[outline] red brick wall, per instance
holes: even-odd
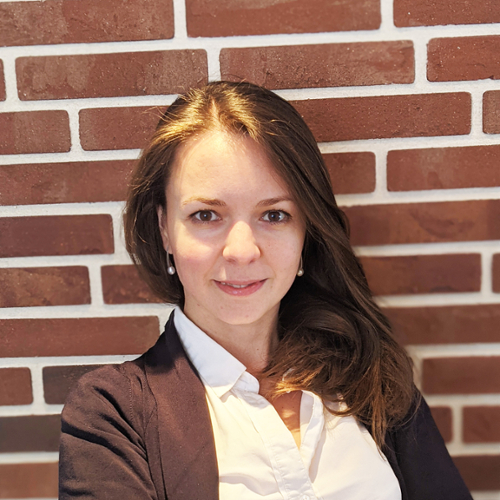
[[[96,365],[132,358],[152,344],[170,310],[156,301],[138,278],[123,247],[120,217],[127,180],[135,159],[164,107],[173,101],[175,93],[211,80],[245,78],[268,87],[293,102],[307,120],[320,143],[340,204],[345,208],[352,225],[352,238],[375,294],[414,358],[419,382],[451,451],[476,500],[500,499],[500,125],[500,7],[498,1],[428,0],[303,0],[244,2],[232,0],[60,0],[0,2],[0,357],[0,498],[56,498],[58,418],[67,389],[79,376]]]

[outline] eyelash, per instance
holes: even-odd
[[[264,212],[266,213],[260,218],[271,224],[281,224],[286,222],[291,219],[291,215],[287,212],[283,210],[275,209]],[[214,222],[221,219],[215,211],[209,210],[199,210],[189,216],[191,220],[197,223],[206,224]],[[276,214],[276,213],[282,216],[282,220],[266,220],[265,217],[269,217],[270,214]],[[209,214],[216,217],[209,220],[201,220],[201,214]]]
[[[291,215],[285,211],[283,210],[276,209],[274,210],[270,210],[266,212],[262,218],[266,217],[273,213],[278,213],[282,215],[283,217],[282,219],[277,221],[268,220],[265,222],[268,222],[272,224],[279,224],[284,223],[290,220],[291,219]]]
[[[200,210],[190,215],[190,219],[198,223],[206,224],[220,220],[220,217],[214,211],[210,210]],[[216,217],[215,219],[209,220],[203,220],[200,218],[201,214],[210,214]]]

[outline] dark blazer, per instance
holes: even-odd
[[[171,316],[156,345],[137,360],[117,365],[109,365],[84,375],[70,394],[62,414],[62,433],[60,451],[60,486],[59,499],[156,500],[218,500],[218,472],[213,434],[203,385],[186,355],[178,336]],[[388,433],[386,455],[400,484],[403,500],[472,500],[446,449],[424,400],[405,426]]]

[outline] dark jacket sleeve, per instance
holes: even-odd
[[[406,423],[399,428],[390,432],[387,441],[388,451],[387,456],[405,492],[403,498],[409,500],[473,500],[448,452],[431,414],[429,407],[423,398],[417,398],[421,400],[413,407],[408,416]]]
[[[156,500],[157,496],[148,464],[143,437],[147,418],[141,396],[140,382],[125,372],[121,366],[107,366],[89,373],[83,377],[69,395],[62,414],[62,430],[60,446],[59,485],[59,499],[63,500],[76,498],[80,500],[95,499],[122,500],[132,498],[136,500]]]

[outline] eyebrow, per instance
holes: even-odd
[[[262,207],[270,206],[281,203],[282,202],[288,202],[293,201],[291,197],[287,196],[283,196],[285,197],[281,197],[266,199],[261,201],[257,203],[257,206]]]
[[[184,206],[194,202],[202,203],[206,205],[213,206],[226,206],[226,203],[220,200],[201,197],[195,197],[188,198],[188,199],[182,202],[182,206]],[[261,207],[265,207],[274,205],[286,201],[286,202],[293,201],[291,197],[286,196],[280,197],[265,199],[258,202],[256,206]]]
[[[190,203],[197,202],[198,202],[211,206],[226,206],[226,203],[220,200],[201,197],[195,197],[197,196],[189,198],[188,199],[183,202],[182,201],[182,206],[184,206]]]

